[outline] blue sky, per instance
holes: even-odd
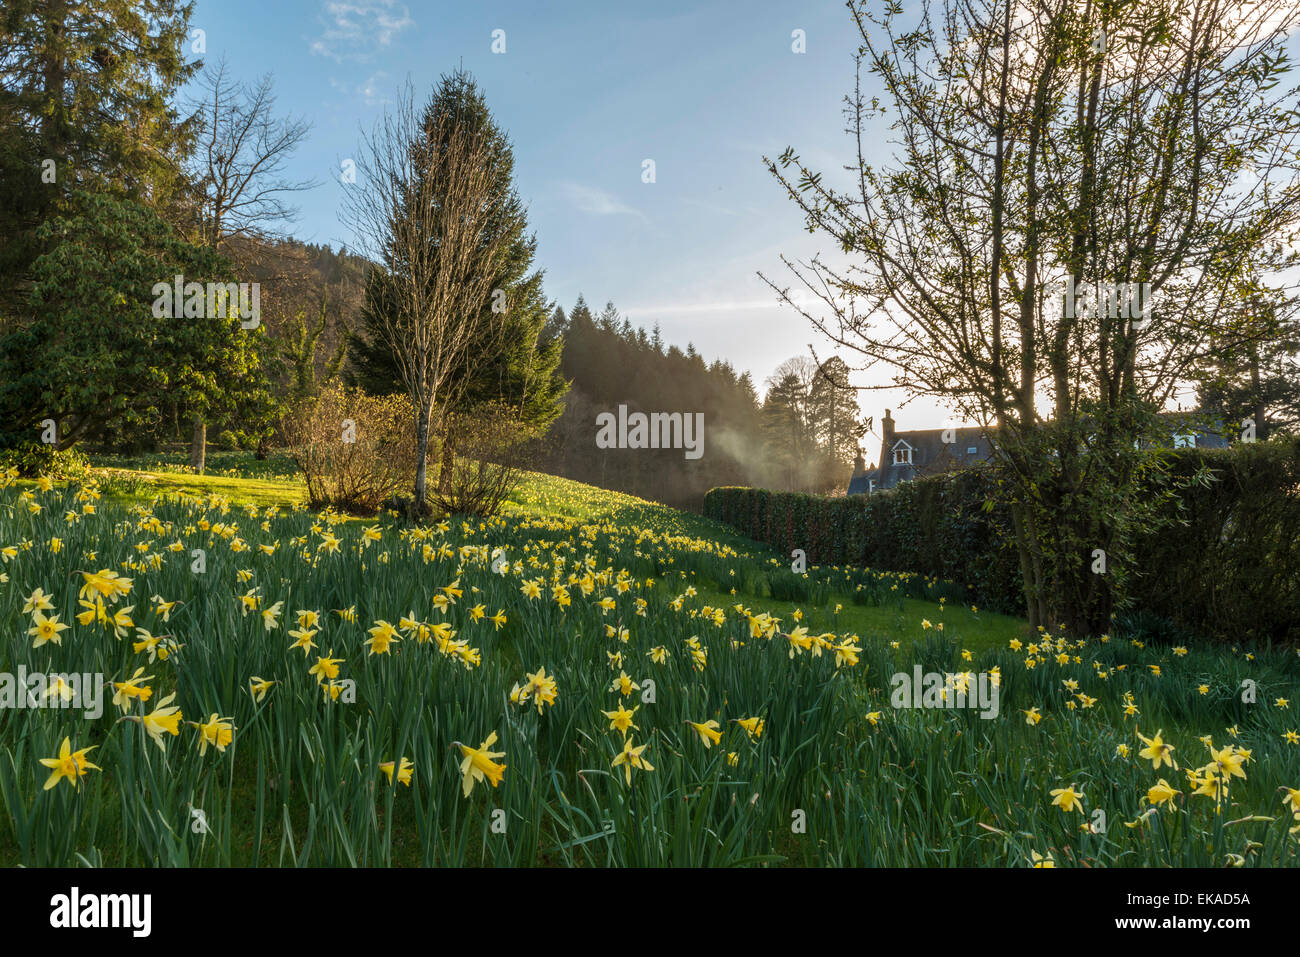
[[[779,305],[756,271],[787,280],[778,255],[807,257],[826,244],[803,230],[798,212],[760,163],[764,154],[775,157],[789,144],[831,174],[852,158],[852,140],[844,132],[843,95],[852,88],[856,31],[839,1],[605,2],[330,0],[198,0],[190,26],[204,30],[208,63],[224,55],[235,78],[274,74],[278,110],[306,118],[314,127],[287,172],[323,183],[295,200],[302,213],[291,229],[300,239],[340,246],[349,238],[341,222],[338,168],[409,75],[422,93],[460,62],[474,74],[515,149],[518,189],[528,206],[549,296],[568,308],[581,291],[595,310],[611,299],[634,325],[660,325],[665,340],[683,347],[690,341],[709,359],[724,357],[762,384],[780,362],[815,345],[821,357],[831,348],[798,314]],[[909,424],[938,426],[944,414],[918,404],[907,412]],[[864,393],[864,413],[876,415],[901,396]],[[492,53],[493,30],[505,30],[505,54]],[[654,159],[656,182],[642,183],[643,160]],[[806,35],[806,53],[792,52],[792,30]]]

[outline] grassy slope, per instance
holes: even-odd
[[[506,509],[507,516],[545,517],[582,523],[609,522],[719,542],[739,551],[745,563],[785,562],[784,557],[700,516],[547,475],[531,474],[513,495]],[[826,630],[899,640],[904,651],[921,642],[920,619],[945,622],[947,634],[956,636],[963,647],[1005,649],[1007,640],[1021,635],[1026,627],[1022,620],[956,608],[941,609],[938,603],[908,599],[901,607],[866,607],[851,604],[846,593],[838,619],[833,617],[836,598],[817,608],[803,605],[804,621],[814,631]],[[234,504],[288,503],[302,498],[302,483],[282,477],[240,478],[228,475],[194,476],[161,472],[123,471],[102,475],[108,497],[126,502],[150,500],[157,492],[176,491],[227,496]],[[793,606],[784,606],[767,596],[747,593],[725,593],[697,586],[703,601],[728,605],[738,601],[786,617]],[[1186,724],[1185,733],[1216,729],[1199,721],[1175,721],[1162,714],[1163,727]],[[1030,741],[1040,730],[1025,727],[1017,718],[1009,728]],[[0,846],[0,859],[9,860],[13,849]],[[240,831],[236,840],[241,846],[248,835]],[[413,856],[408,863],[418,863],[416,851],[408,849]],[[394,857],[404,861],[407,856],[399,849]],[[1022,683],[1032,673],[1016,673]],[[240,787],[240,799],[252,798]],[[1143,715],[1155,719],[1155,708]],[[301,831],[302,821],[295,820],[295,827]]]
[[[730,547],[757,562],[782,561],[769,547],[738,535],[728,527],[701,516],[628,495],[541,473],[529,473],[508,500],[504,512],[508,516],[552,518],[580,523],[611,522],[618,525],[654,528],[659,532],[712,541]],[[1009,639],[1027,634],[1027,625],[1022,619],[907,598],[902,608],[853,605],[847,591],[837,594],[823,608],[802,607],[805,625],[814,631],[872,633],[888,640],[911,641],[918,635],[921,620],[941,621],[971,649],[1003,647]],[[284,477],[288,469],[282,461],[262,465],[259,477],[241,477],[223,473],[201,475],[110,466],[98,469],[108,499],[126,502],[148,502],[154,495],[180,492],[228,497],[234,504],[287,505],[304,500],[305,486],[301,479]],[[711,603],[721,605],[771,600],[769,596],[739,590],[723,591],[697,583],[697,590]],[[166,468],[170,465],[161,461],[141,463]],[[843,606],[837,615],[833,610],[836,604]],[[794,612],[794,604],[781,611]]]
[[[549,475],[530,473],[527,480],[511,497],[508,512],[590,521],[607,519],[619,524],[646,525],[668,529],[674,534],[707,539],[733,547],[742,554],[749,553],[766,562],[777,554],[766,546],[740,536],[726,526],[692,513]],[[913,640],[917,634],[920,620],[944,621],[946,628],[956,632],[970,649],[1004,646],[1009,639],[1027,634],[1027,624],[1021,619],[958,607],[941,608],[937,603],[906,598],[901,614],[896,608],[853,606],[845,592],[820,609],[804,608],[805,622],[814,632],[827,630],[878,634],[889,640]],[[728,605],[765,596],[700,587],[700,593],[712,604]],[[837,616],[832,613],[836,604],[844,605]]]

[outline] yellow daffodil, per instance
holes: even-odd
[[[125,712],[130,709],[132,700],[148,701],[152,694],[152,689],[142,684],[147,681],[152,680],[153,675],[143,675],[144,667],[138,667],[131,677],[123,681],[111,683],[115,691],[112,702]]]
[[[368,630],[369,638],[363,644],[369,647],[371,655],[384,654],[389,653],[390,644],[401,640],[395,627],[386,620],[377,620],[375,626]]]
[[[639,709],[639,705],[628,711],[620,703],[614,711],[601,711],[603,715],[610,720],[610,730],[618,730],[626,738],[629,729],[640,730],[632,721],[635,712]]]
[[[397,771],[397,778],[399,782],[409,787],[411,783],[414,765],[410,759],[403,756],[400,760],[400,767]],[[395,762],[389,761],[378,764],[379,770],[385,774],[391,786],[393,782]]]
[[[316,676],[318,684],[327,679],[333,680],[339,676],[339,664],[346,660],[342,658],[336,659],[332,658],[332,648],[326,656],[320,656],[317,661],[309,670],[309,674]]]
[[[1051,790],[1050,793],[1053,798],[1052,804],[1061,808],[1062,811],[1067,813],[1073,810],[1078,810],[1082,813],[1082,806],[1083,794],[1074,790],[1074,786],[1072,783],[1069,788],[1059,788]]]
[[[171,705],[176,696],[174,692],[159,701],[153,712],[140,716],[139,721],[151,738],[161,750],[165,750],[164,742],[162,737],[164,733],[175,736],[179,735],[179,725],[184,716],[178,706]]]
[[[631,785],[632,768],[648,772],[656,769],[642,756],[649,744],[635,746],[632,739],[628,738],[624,742],[623,748],[614,758],[611,763],[612,768],[622,766],[625,771],[627,785]]]
[[[720,725],[716,720],[711,719],[702,723],[698,723],[687,720],[685,723],[689,724],[698,733],[705,748],[709,748],[714,744],[719,743],[721,738]]]
[[[75,788],[88,769],[103,770],[88,760],[86,756],[90,750],[94,750],[98,746],[91,746],[74,752],[71,749],[69,737],[63,739],[57,758],[39,758],[41,764],[54,770],[44,784],[43,790],[49,790],[65,779]]]
[[[639,685],[635,682],[624,672],[620,672],[620,675],[614,681],[611,686],[610,690],[615,691],[624,696],[630,695],[632,691],[639,690]]]
[[[51,596],[47,595],[42,588],[36,587],[33,591],[25,600],[22,610],[24,614],[53,610],[54,606],[51,600]]]
[[[215,746],[218,751],[224,752],[225,748],[232,742],[234,727],[231,719],[219,717],[215,712],[210,715],[207,723],[185,722],[200,730],[200,754],[204,756],[209,745]]]
[[[1147,793],[1147,800],[1150,805],[1157,806],[1163,803],[1170,802],[1180,792],[1170,786],[1164,778],[1160,778],[1157,784],[1149,789]],[[1170,803],[1170,810],[1174,808]]]
[[[61,623],[57,614],[48,617],[38,610],[32,616],[33,625],[28,630],[27,634],[35,638],[32,647],[37,648],[49,642],[60,645],[62,640],[60,633],[70,627],[66,624]]]
[[[453,742],[454,746],[459,747],[463,756],[460,771],[463,776],[463,796],[468,798],[473,788],[474,784],[485,779],[489,780],[494,788],[498,786],[507,767],[505,763],[494,763],[493,759],[505,756],[504,752],[493,752],[488,749],[497,741],[497,733],[493,730],[478,749],[472,748],[459,742]]]
[[[1176,749],[1162,740],[1162,730],[1158,730],[1157,734],[1149,739],[1138,732],[1137,737],[1147,746],[1138,753],[1140,758],[1152,760],[1154,770],[1158,770],[1164,763],[1177,770],[1177,766],[1171,757],[1172,751]]]

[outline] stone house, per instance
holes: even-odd
[[[890,410],[886,408],[882,424],[882,440],[878,464],[868,468],[860,449],[846,494],[867,494],[896,487],[901,482],[924,476],[966,468],[993,458],[993,444],[987,431],[979,427],[897,431]],[[1192,425],[1193,413],[1166,413],[1163,417],[1169,424],[1172,447],[1225,448],[1230,443],[1222,434]]]

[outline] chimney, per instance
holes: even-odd
[[[886,408],[882,423],[882,448],[879,461],[882,474],[887,462],[892,462],[890,455],[890,449],[894,442],[894,423],[890,410]]]
[[[863,453],[860,446],[854,459],[853,476],[856,477],[866,474],[866,465]]]

